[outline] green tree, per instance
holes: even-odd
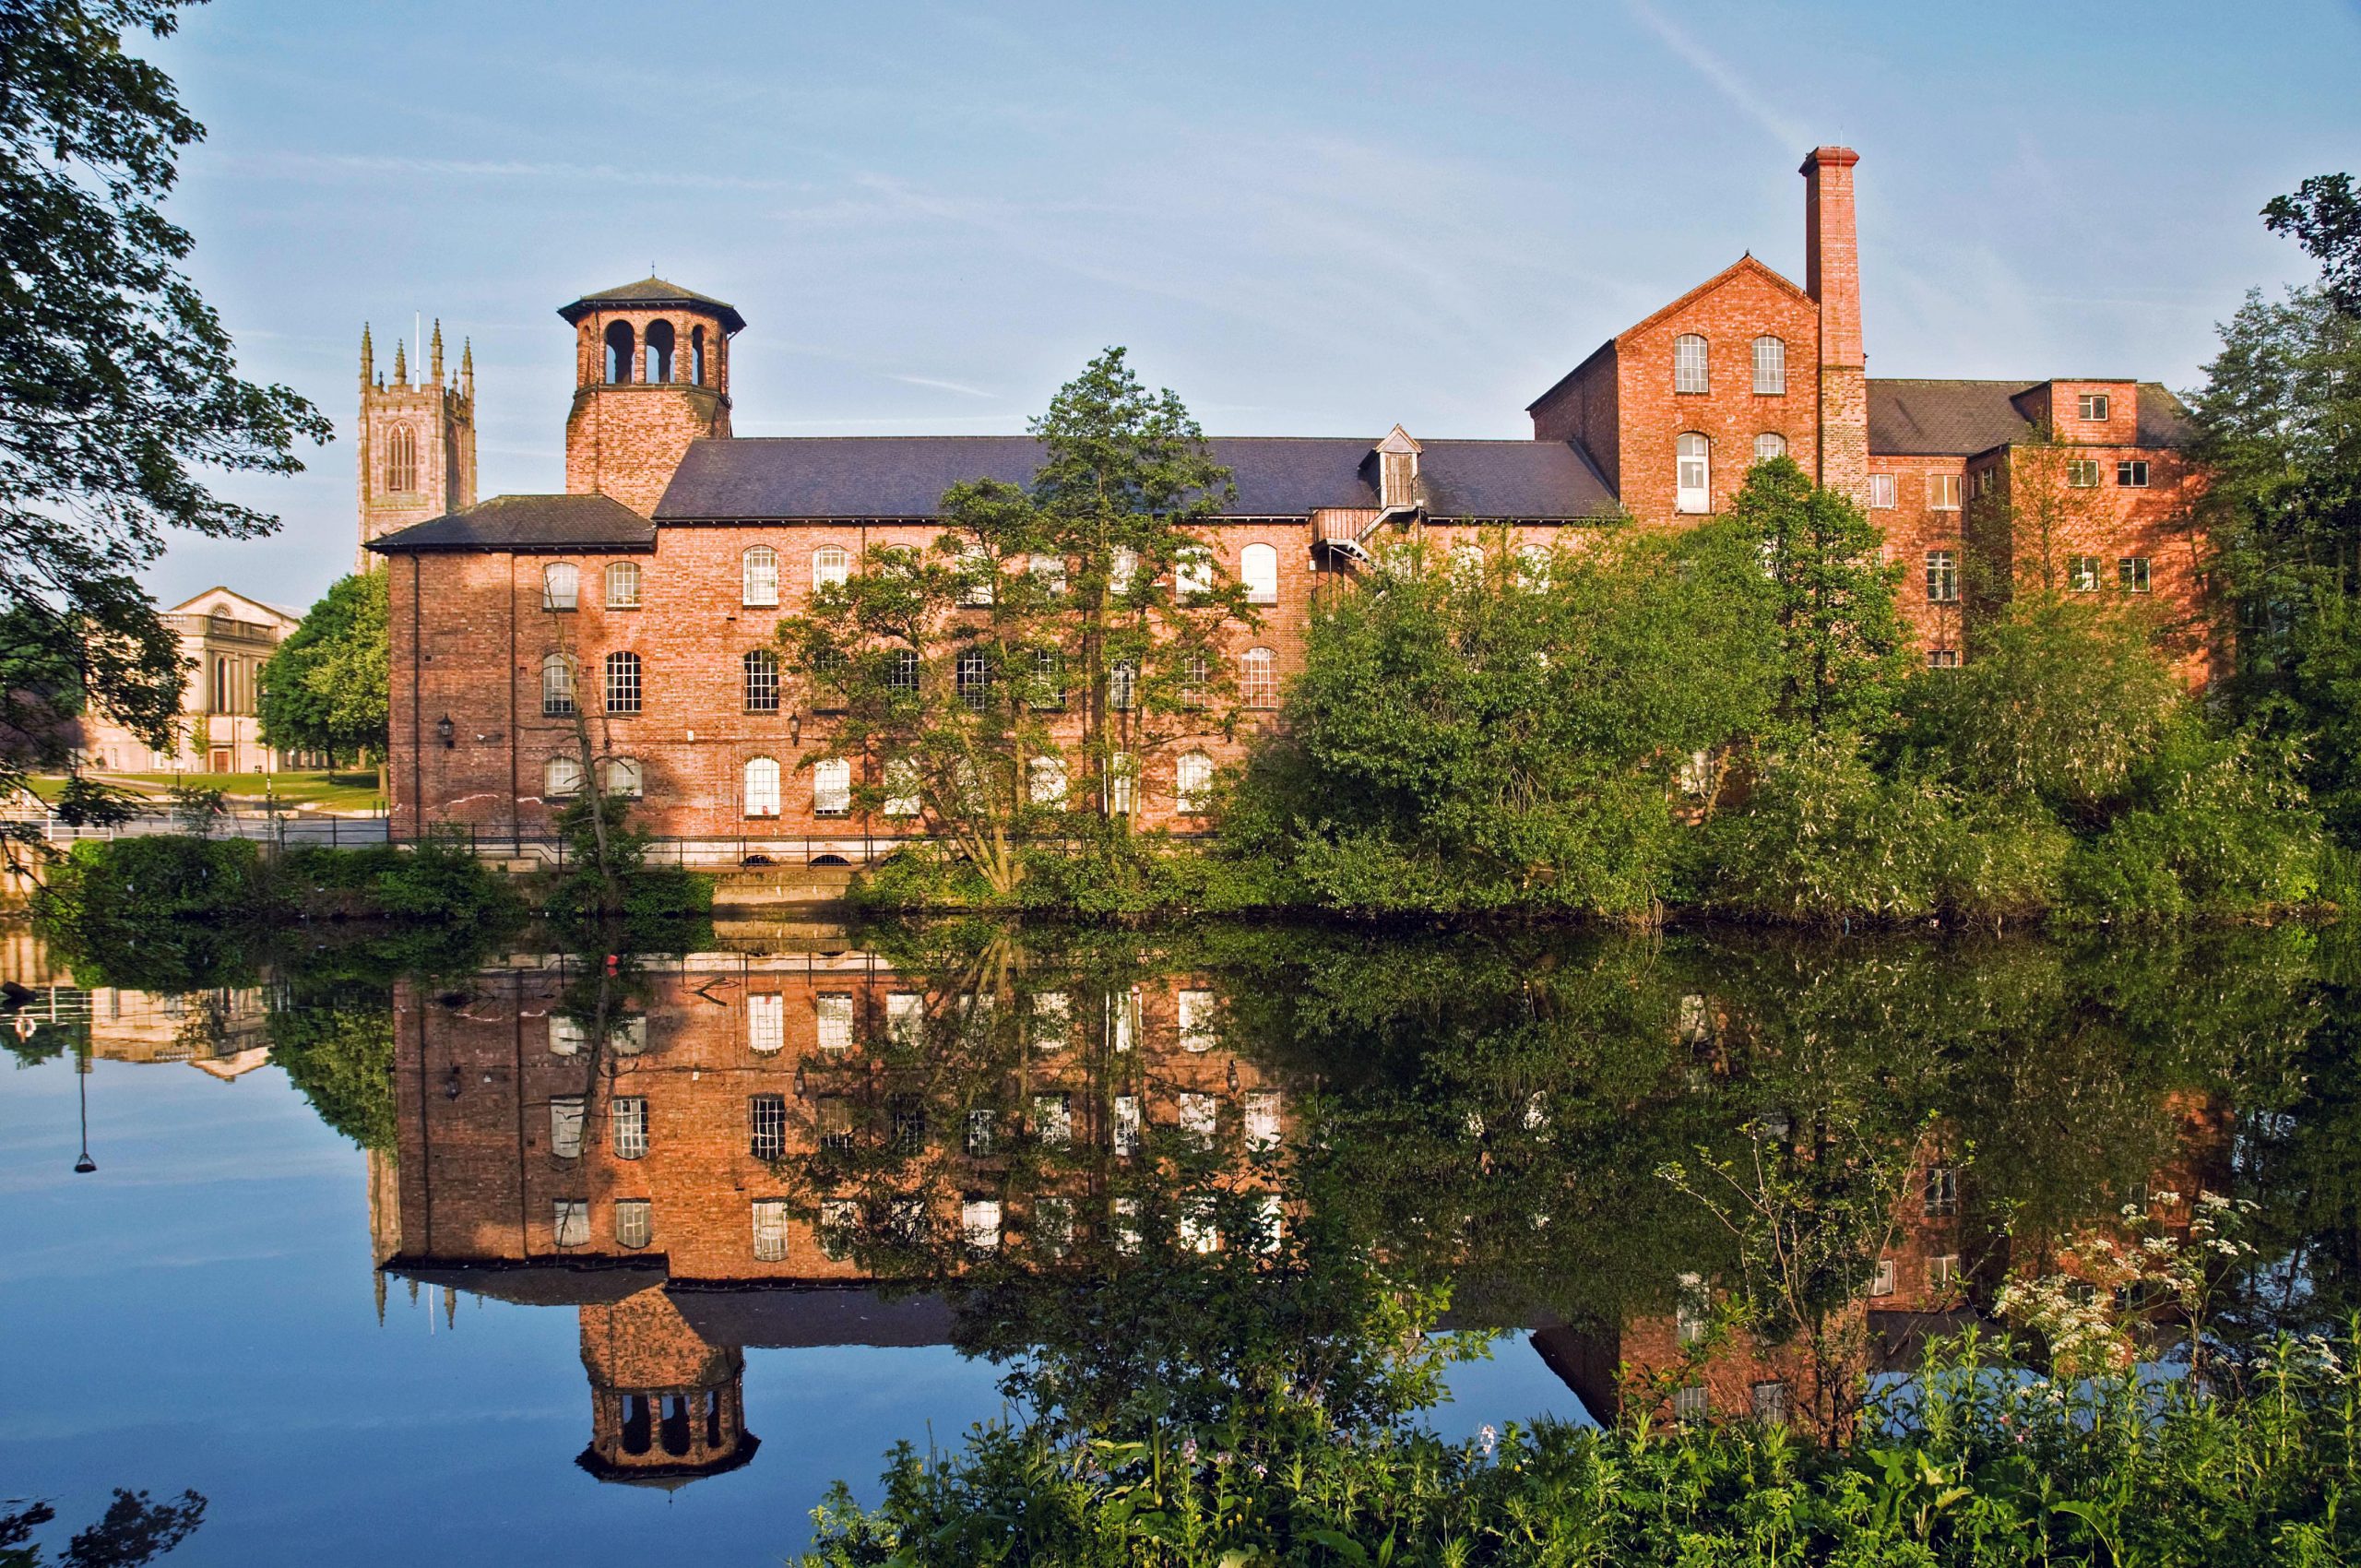
[[[78,701],[166,750],[184,671],[175,639],[136,579],[175,529],[226,540],[256,537],[276,528],[275,517],[213,494],[202,469],[285,474],[300,469],[295,444],[329,439],[330,423],[291,389],[239,379],[228,334],[180,269],[193,241],[159,209],[175,182],[178,153],[203,136],[163,72],[123,49],[126,32],[166,38],[176,29],[181,0],[0,0],[0,547],[10,565],[0,580],[0,608],[18,644],[79,669]],[[28,768],[67,761],[69,738],[12,695],[0,719],[18,731],[0,754],[0,789],[20,783]],[[106,802],[80,786],[64,802],[68,815],[86,815]]]
[[[1664,896],[1681,810],[1712,795],[1711,766],[1724,747],[1758,729],[1770,712],[1767,599],[1750,540],[1725,523],[1674,536],[1604,525],[1554,555],[1513,552],[1504,534],[1442,561],[1417,540],[1384,554],[1359,586],[1314,609],[1304,671],[1288,693],[1282,729],[1261,744],[1223,826],[1228,849],[1287,861],[1318,902],[1348,909],[1469,909],[1522,904],[1646,917]]]
[[[1902,569],[1882,560],[1883,533],[1843,493],[1814,485],[1792,458],[1778,457],[1752,465],[1731,514],[1738,529],[1756,543],[1773,600],[1779,717],[1786,724],[1817,734],[1837,730],[1873,734],[1885,726],[1910,663],[1904,630],[1893,601]]]
[[[2266,229],[2291,235],[2322,266],[2322,289],[2339,310],[2351,316],[2361,316],[2361,193],[2356,193],[2349,172],[2308,177],[2294,194],[2273,197],[2262,209]]]
[[[1194,422],[1174,393],[1147,394],[1115,348],[1093,361],[1028,427],[1041,444],[1042,463],[1029,487],[982,480],[955,485],[942,499],[943,531],[931,549],[874,548],[843,584],[817,591],[806,614],[781,622],[780,640],[815,712],[836,716],[818,758],[855,764],[854,809],[910,817],[953,842],[999,895],[1022,880],[1021,843],[1030,836],[1124,826],[1114,806],[1151,754],[1234,730],[1238,720],[1225,629],[1256,622],[1242,588],[1219,569],[1204,529],[1231,492]]]
[[[390,695],[387,581],[386,573],[362,573],[340,579],[306,613],[302,623],[276,649],[261,670],[258,709],[265,743],[286,750],[326,753],[333,759],[386,754]]]

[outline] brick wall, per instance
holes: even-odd
[[[651,516],[693,439],[730,435],[728,339],[718,315],[684,307],[659,309],[611,309],[588,312],[577,323],[577,386],[566,426],[566,489],[569,493],[604,493],[644,516]],[[617,323],[630,327],[634,343],[629,381],[606,381],[606,334]],[[670,381],[650,382],[654,358],[646,341],[648,328],[659,321],[672,327],[675,343]],[[702,330],[706,346],[705,381],[694,382],[693,336]]]

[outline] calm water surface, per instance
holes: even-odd
[[[0,1314],[16,1352],[0,1441],[0,1496],[46,1496],[77,1527],[121,1485],[210,1500],[174,1562],[655,1561],[690,1542],[706,1562],[773,1562],[806,1541],[806,1513],[836,1478],[872,1498],[884,1453],[1005,1416],[1007,1373],[1052,1368],[1075,1408],[1167,1384],[1178,1408],[1216,1408],[1258,1313],[1305,1341],[1350,1337],[1351,1314],[1275,1281],[1361,1270],[1453,1292],[1451,1325],[1495,1336],[1493,1359],[1455,1366],[1428,1421],[1454,1435],[1511,1420],[1612,1418],[1615,1362],[1674,1358],[1694,1315],[1744,1270],[1713,1218],[1657,1172],[1666,1161],[1874,1148],[1903,1163],[1894,1218],[1857,1259],[1870,1356],[1898,1365],[1914,1333],[1974,1313],[2010,1269],[2038,1265],[2130,1201],[2170,1229],[2199,1188],[2258,1196],[2267,1268],[2236,1294],[2249,1316],[2325,1315],[2352,1294],[2351,1017],[2332,959],[2295,932],[2153,944],[1643,944],[1534,936],[1393,939],[1263,930],[1127,938],[904,933],[838,954],[709,954],[587,968],[552,954],[428,980],[326,982],[280,961],[177,995],[104,987],[59,969],[29,934],[4,948],[18,1064],[0,1073]],[[1696,1385],[1717,1415],[1785,1394],[1792,1365],[1758,1346]],[[94,1173],[75,1173],[85,1102]]]

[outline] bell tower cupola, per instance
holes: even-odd
[[[580,1307],[582,1355],[593,1397],[591,1442],[576,1463],[600,1480],[675,1488],[693,1479],[738,1468],[750,1461],[760,1441],[744,1428],[742,1351],[710,1345],[684,1320],[664,1288],[656,1285],[613,1303]]]
[[[638,282],[584,295],[558,312],[577,332],[577,383],[566,432],[566,492],[607,494],[643,516],[650,516],[693,439],[730,436],[729,341],[745,324],[733,306],[652,276]]]

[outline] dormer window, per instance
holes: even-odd
[[[1398,424],[1375,448],[1378,459],[1381,509],[1391,511],[1412,509],[1417,504],[1417,485],[1420,445]]]
[[[2077,418],[2085,422],[2106,422],[2110,417],[2110,396],[2105,393],[2088,393],[2077,395]]]

